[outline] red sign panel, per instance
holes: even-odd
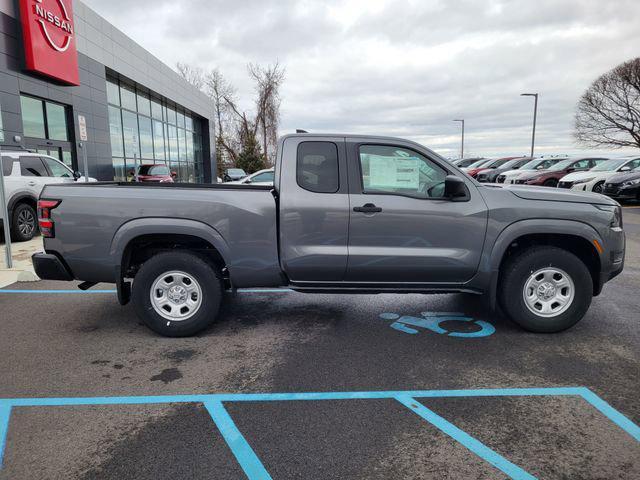
[[[27,69],[53,78],[70,85],[79,85],[79,76],[73,13],[71,0],[20,0],[21,20]]]

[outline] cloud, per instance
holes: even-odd
[[[398,135],[419,141],[446,155],[455,155],[459,147],[459,125],[450,121],[454,118],[466,118],[466,145],[469,153],[489,155],[522,154],[529,150],[533,104],[531,98],[518,95],[524,91],[540,92],[537,140],[539,151],[564,153],[577,150],[572,138],[574,107],[580,95],[596,77],[623,61],[638,56],[640,4],[637,0],[596,1],[592,0],[491,0],[483,1],[409,0],[326,1],[262,0],[183,0],[179,2],[164,0],[112,1],[84,0],[92,8],[170,66],[181,60],[206,68],[218,67],[236,86],[248,109],[253,90],[246,73],[247,62],[272,63],[277,60],[287,68],[287,78],[282,93],[282,133],[302,127],[311,131],[347,132]]]

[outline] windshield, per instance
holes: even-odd
[[[506,159],[500,159],[490,162],[486,165],[483,165],[490,168],[496,168],[501,166],[505,164],[510,161],[508,158]]]
[[[575,162],[575,160],[563,160],[554,165],[549,168],[550,171],[558,171],[563,170],[567,168]]]
[[[227,171],[229,175],[244,176],[247,174],[244,171],[244,170],[236,168],[232,168]]]
[[[608,160],[590,170],[592,171],[613,171],[625,164],[630,160],[624,159],[616,159],[612,160]]]
[[[139,171],[139,175],[170,175],[169,167],[162,165],[145,165],[140,167]]]
[[[500,168],[509,169],[515,166],[516,167],[519,165],[517,164],[522,164],[523,160],[521,159],[516,159],[508,161],[500,166],[502,167]]]
[[[492,160],[482,159],[473,163],[466,168],[468,168],[470,169],[479,167],[486,163],[488,164],[488,163],[492,162]]]

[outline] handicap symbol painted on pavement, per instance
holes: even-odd
[[[395,313],[383,313],[378,316],[382,319],[395,321],[389,326],[394,329],[409,334],[418,334],[419,330],[411,327],[418,327],[429,330],[436,333],[453,337],[468,338],[477,338],[490,336],[495,332],[495,328],[491,323],[481,320],[476,320],[461,313],[455,312],[421,312],[422,317],[405,316],[401,316]],[[440,326],[440,324],[450,321],[468,322],[480,327],[480,330],[472,332],[462,332],[450,331]]]

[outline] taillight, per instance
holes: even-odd
[[[51,211],[57,207],[62,202],[59,200],[52,200],[42,199],[38,201],[38,220],[41,233],[44,237],[51,238],[55,237],[54,227],[54,223],[51,217]]]

